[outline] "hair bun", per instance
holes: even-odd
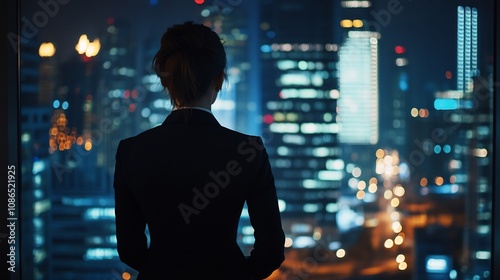
[[[163,86],[167,88],[172,102],[177,106],[185,106],[199,99],[207,90],[213,79],[220,76],[224,71],[227,63],[225,51],[220,38],[217,34],[208,27],[201,24],[195,24],[191,21],[180,25],[175,25],[169,28],[162,36],[160,49],[153,59],[153,67],[160,78]]]

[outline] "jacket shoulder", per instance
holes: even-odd
[[[157,125],[157,127],[152,128],[142,132],[134,136],[133,136],[120,140],[119,145],[119,146],[124,147],[128,147],[132,145],[143,142],[156,137],[160,135],[160,131],[161,127]]]
[[[247,140],[252,139],[255,141],[259,141],[262,142],[262,140],[260,136],[253,135],[240,132],[224,127],[222,127],[223,133],[224,133],[228,136],[230,136],[235,139],[243,140]]]

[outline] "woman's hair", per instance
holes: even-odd
[[[179,107],[188,106],[202,97],[206,92],[214,78],[224,75],[226,66],[226,54],[223,45],[219,36],[213,31],[209,27],[189,21],[182,24],[178,24],[168,28],[161,38],[161,45],[159,50],[153,60],[153,67],[160,79],[162,84],[168,91],[173,106]]]

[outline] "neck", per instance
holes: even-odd
[[[211,111],[211,107],[212,103],[210,98],[207,98],[207,95],[205,95],[204,98],[202,98],[196,101],[189,104],[187,104],[181,107],[176,107],[177,109],[195,107],[201,108]]]

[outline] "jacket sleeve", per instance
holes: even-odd
[[[279,268],[284,259],[284,243],[285,237],[283,232],[278,204],[275,184],[267,153],[260,138],[257,138],[257,155],[255,160],[258,165],[258,171],[254,184],[251,189],[247,200],[247,204],[250,220],[253,227],[255,240],[254,247],[247,259],[247,263],[250,271],[253,275],[259,279],[267,278],[274,270]]]
[[[140,271],[148,250],[147,245],[147,238],[145,234],[146,221],[143,215],[138,202],[131,190],[126,177],[126,173],[124,162],[124,155],[123,142],[120,142],[116,155],[116,161],[114,177],[115,205],[116,232],[117,242],[117,250],[121,261],[133,268]]]

